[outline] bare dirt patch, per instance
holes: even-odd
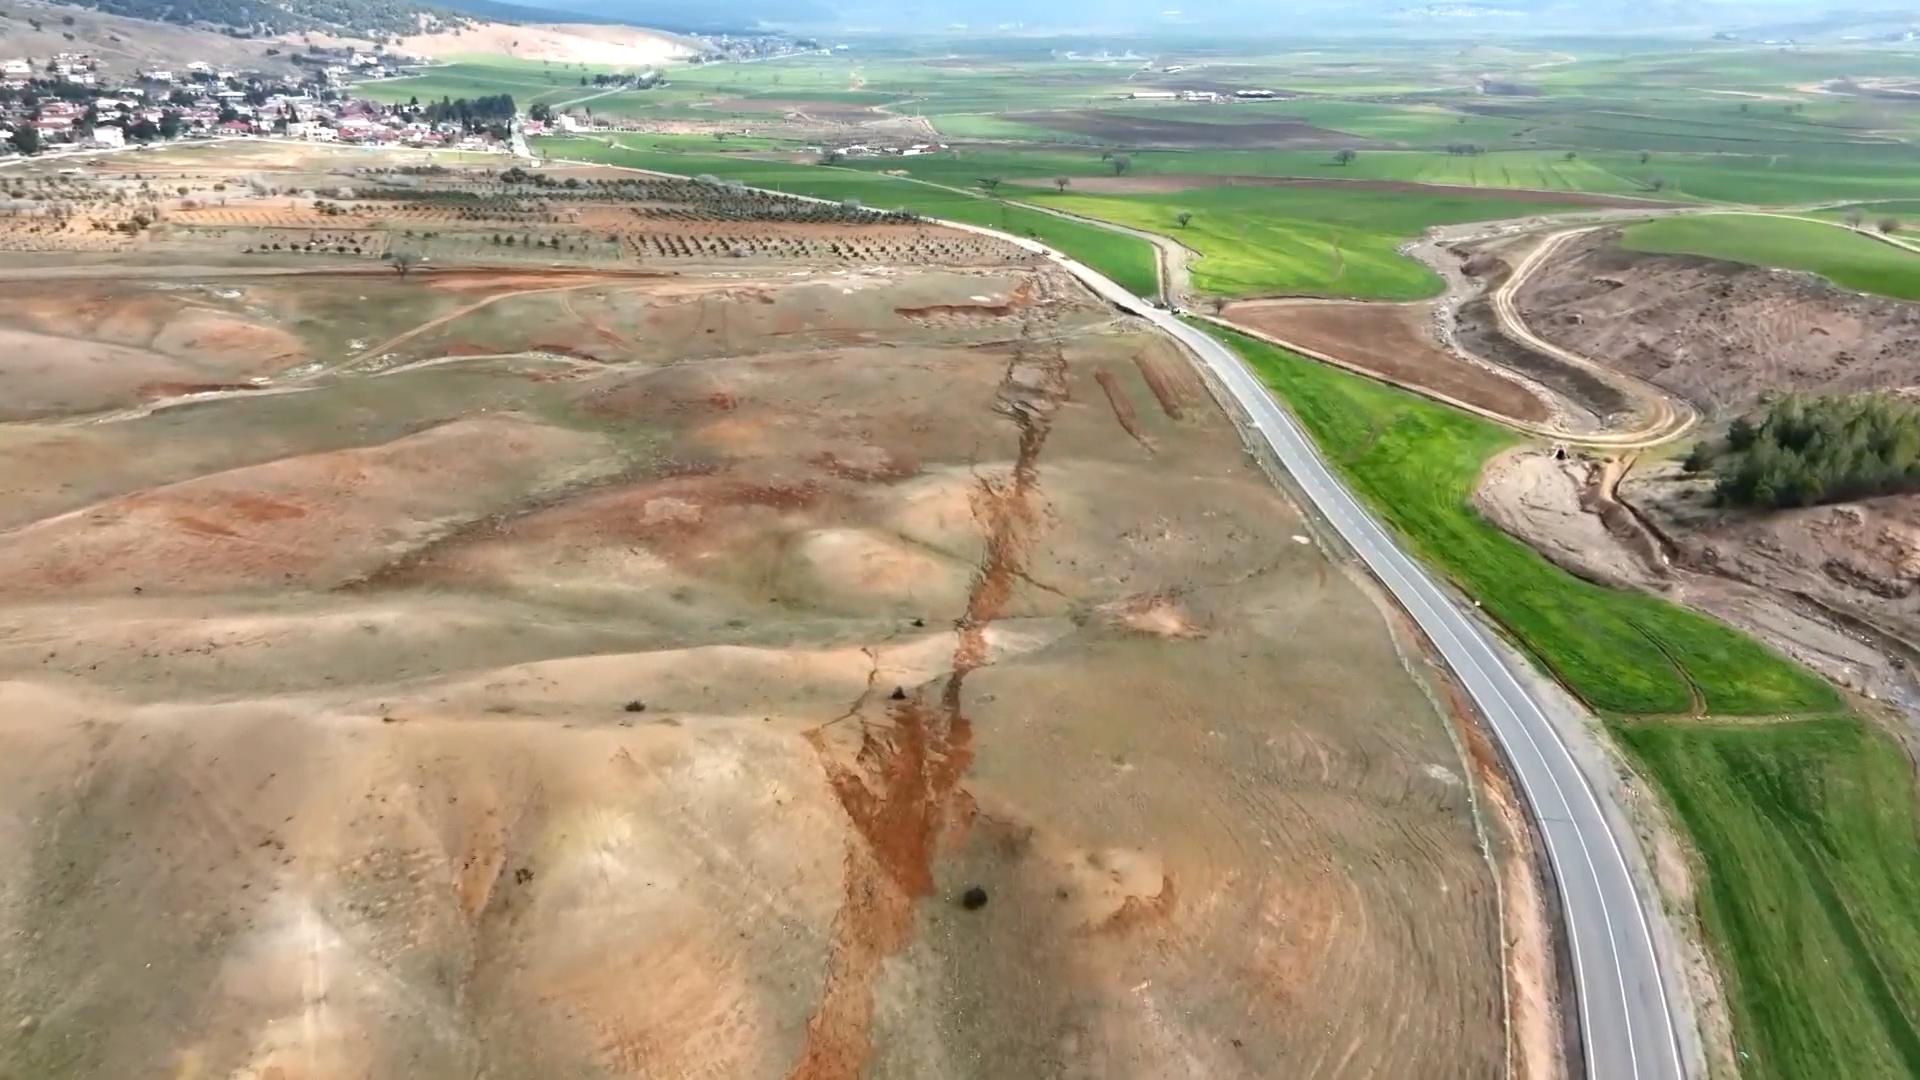
[[[1455,315],[1454,336],[1459,345],[1472,354],[1510,369],[1535,382],[1599,419],[1603,426],[1633,416],[1636,402],[1623,390],[1606,379],[1505,335],[1487,294],[1499,288],[1511,269],[1497,258],[1482,257],[1469,264],[1474,275],[1486,277],[1484,293],[1460,305]]]
[[[1617,234],[1601,233],[1571,244],[1529,279],[1517,298],[1524,316],[1536,334],[1677,394],[1709,411],[1724,412],[1750,407],[1763,393],[1794,390],[1812,393],[1840,393],[1920,385],[1913,343],[1920,338],[1920,305],[1846,292],[1807,275],[1787,274],[1699,257],[1641,254],[1616,247]]]
[[[1473,501],[1490,520],[1571,572],[1606,585],[1645,589],[1727,620],[1848,687],[1912,707],[1920,704],[1911,673],[1920,636],[1915,560],[1920,557],[1920,500],[1907,498],[1757,517],[1723,517],[1707,506],[1699,483],[1682,479],[1670,463],[1637,467],[1621,481],[1622,463],[1614,460],[1562,459],[1547,451],[1521,449],[1497,460],[1486,470]]]
[[[0,407],[0,416],[15,419],[86,412],[199,389],[246,385],[247,378],[270,376],[310,358],[310,346],[269,318],[246,311],[248,298],[244,291],[217,286],[187,290],[128,288],[118,283],[63,282],[9,283],[10,302],[0,314],[0,369],[4,369],[11,391]]]
[[[1622,486],[1622,493],[1677,545],[1680,556],[1692,565],[1764,587],[1780,595],[1804,598],[1872,628],[1890,644],[1899,644],[1906,659],[1920,657],[1920,496],[1891,496],[1828,506],[1765,513],[1731,512],[1711,506],[1705,483],[1669,467],[1646,470]]]
[[[1393,382],[1430,391],[1521,421],[1536,422],[1549,418],[1549,407],[1524,385],[1494,370],[1469,362],[1434,344],[1429,336],[1433,309],[1428,305],[1401,305],[1249,301],[1230,304],[1221,311],[1225,319],[1345,360]]]

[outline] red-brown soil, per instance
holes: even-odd
[[[1229,304],[1221,313],[1227,320],[1302,346],[1337,357],[1395,383],[1437,393],[1517,420],[1536,423],[1549,417],[1547,405],[1523,384],[1463,359],[1435,345],[1430,339],[1431,309],[1430,305],[1391,305],[1330,302],[1250,301]]]

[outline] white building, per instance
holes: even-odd
[[[191,61],[186,65],[186,69],[190,74],[212,73],[212,66],[208,63],[204,61]]]
[[[151,81],[165,83],[172,83],[174,80],[174,75],[170,70],[164,69],[149,70],[145,74],[145,78]]]
[[[577,132],[586,130],[576,117],[570,114],[562,113],[555,117],[556,122],[561,130],[565,132]]]
[[[0,76],[13,77],[30,77],[33,73],[33,67],[28,59],[17,59],[4,60],[4,63],[0,63]]]
[[[125,138],[123,129],[117,126],[109,125],[99,125],[94,128],[91,141],[94,147],[105,149],[120,148],[125,146]]]
[[[1175,91],[1167,90],[1141,90],[1129,93],[1128,98],[1138,100],[1175,100],[1178,96]]]

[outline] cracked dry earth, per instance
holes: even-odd
[[[15,856],[0,883],[0,1076],[322,1079],[334,1077],[1486,1077],[1503,1066],[1496,900],[1446,729],[1366,593],[1321,554],[1180,354],[1046,269],[593,283],[500,302],[406,339],[414,352],[316,377],[293,393],[238,395],[60,425],[71,384],[0,428],[0,843]],[[370,282],[379,310],[438,317],[432,276]],[[591,357],[537,348],[590,314],[597,343]],[[308,340],[319,361],[354,354]]]

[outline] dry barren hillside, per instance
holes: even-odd
[[[1484,1076],[1504,1063],[1498,907],[1448,723],[1371,593],[1323,555],[1181,355],[1052,270],[1014,263],[886,268],[722,258],[647,270],[416,270],[234,257],[226,264],[11,281],[4,323],[50,361],[20,370],[0,448],[0,842],[17,857],[0,890],[0,1074],[27,1077],[485,1077]],[[84,325],[42,319],[55,293],[91,312]]]
[[[1920,385],[1914,342],[1920,339],[1920,305],[1838,289],[1816,278],[1693,256],[1644,254],[1617,247],[1617,233],[1603,230],[1570,244],[1526,283],[1518,298],[1527,323],[1550,341],[1649,381],[1714,414],[1747,409],[1767,392],[1845,393]]]
[[[103,75],[115,80],[127,80],[149,66],[176,66],[200,59],[214,65],[278,72],[286,67],[285,58],[266,55],[273,42],[241,39],[210,30],[105,14],[80,7],[27,0],[0,0],[0,58],[32,58],[43,64],[57,52],[87,53],[101,61]]]

